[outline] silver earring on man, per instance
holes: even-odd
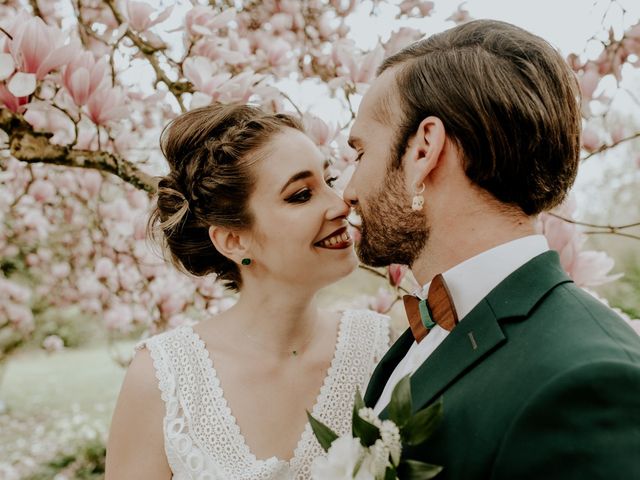
[[[412,206],[412,210],[415,211],[420,211],[423,209],[424,203],[424,198],[423,194],[425,190],[425,186],[423,182],[419,191],[417,191],[413,197]]]

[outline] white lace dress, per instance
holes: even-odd
[[[166,455],[175,480],[300,480],[310,478],[310,467],[315,458],[324,453],[307,422],[291,460],[287,461],[274,457],[264,460],[257,459],[250,450],[227,403],[213,364],[204,343],[191,327],[183,326],[142,341],[136,348],[148,348],[152,358],[166,410],[163,422]],[[342,316],[333,359],[311,413],[341,435],[351,430],[351,414],[356,385],[363,393],[375,365],[389,347],[389,329],[388,318],[366,310],[346,310]]]

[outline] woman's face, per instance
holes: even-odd
[[[256,186],[249,202],[249,207],[255,217],[252,232],[251,254],[254,260],[251,267],[257,273],[264,274],[281,282],[297,284],[304,282],[318,288],[333,282],[352,272],[357,265],[352,239],[348,236],[346,219],[350,208],[332,187],[337,175],[329,166],[328,160],[308,137],[301,132],[290,128],[286,128],[271,140],[263,156],[253,168],[256,176]]]

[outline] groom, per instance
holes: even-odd
[[[576,80],[559,54],[546,41],[513,25],[480,19],[427,38],[386,59],[361,104],[349,141],[358,152],[359,164],[344,194],[362,217],[361,260],[368,265],[408,264],[424,288],[417,296],[427,299],[428,308],[413,309],[418,318],[391,348],[377,368],[368,387],[364,401],[384,418],[391,393],[398,380],[410,373],[414,411],[443,398],[444,418],[427,444],[403,452],[407,457],[444,466],[442,479],[640,479],[640,338],[612,311],[571,282],[543,236],[535,234],[536,215],[561,203],[573,183],[579,162],[581,118]],[[439,305],[429,288],[433,278],[443,282]]]

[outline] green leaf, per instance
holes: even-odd
[[[404,426],[410,419],[412,411],[412,402],[410,380],[410,375],[405,375],[396,385],[393,390],[388,408],[389,418],[399,427]]]
[[[384,480],[397,480],[397,472],[395,467],[394,466],[390,466],[386,468]]]
[[[443,402],[441,397],[438,401],[426,408],[421,410],[413,416],[401,430],[401,434],[403,442],[411,446],[416,446],[425,442],[432,434],[440,422],[443,415]]]
[[[328,427],[321,422],[317,420],[307,411],[307,416],[315,436],[326,453],[334,440],[339,436]]]
[[[356,391],[354,405],[354,413],[357,413],[360,409],[365,407],[365,404],[360,391],[359,387],[356,387]]]
[[[356,401],[354,405],[352,420],[352,434],[354,438],[358,438],[364,447],[369,447],[374,444],[377,439],[380,438],[380,431],[376,426],[361,418],[359,414],[358,402],[356,393]]]
[[[398,477],[404,480],[426,480],[435,477],[444,467],[413,460],[403,460],[398,467]]]

